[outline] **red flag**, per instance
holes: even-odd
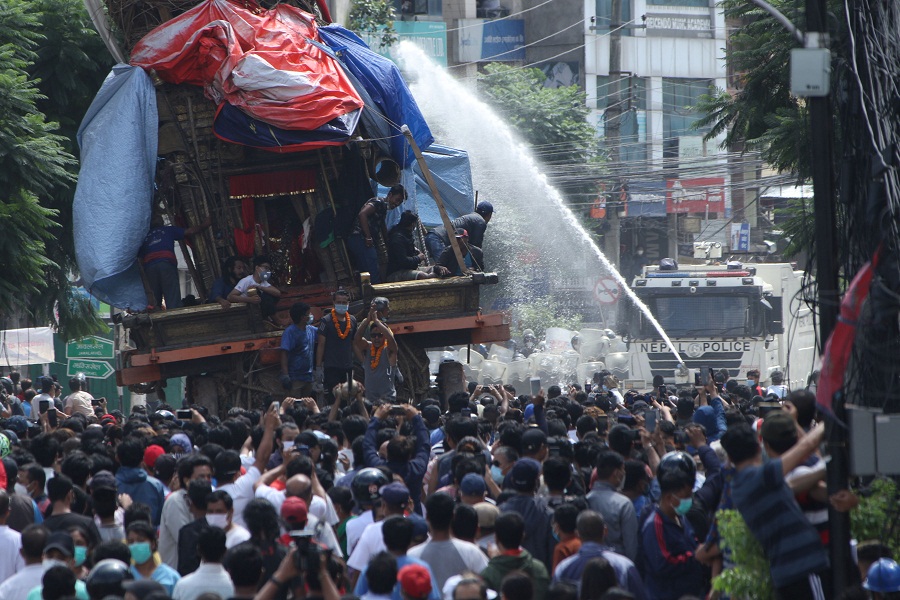
[[[816,391],[817,404],[829,417],[835,418],[832,409],[833,396],[843,388],[846,368],[850,358],[857,330],[859,316],[863,305],[869,294],[872,279],[880,257],[881,248],[879,248],[871,260],[862,267],[852,281],[841,302],[840,313],[835,327],[828,339],[822,357],[822,365]]]

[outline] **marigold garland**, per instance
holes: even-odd
[[[342,340],[347,338],[350,332],[352,324],[349,315],[344,314],[346,321],[346,327],[344,331],[341,331],[338,318],[336,311],[332,308],[331,312],[334,325],[338,336]]]
[[[381,346],[376,349],[376,346],[373,342],[370,347],[370,351],[372,359],[370,361],[370,365],[372,369],[376,369],[380,361],[381,355],[384,349],[387,347],[388,343],[386,338],[381,345]]]

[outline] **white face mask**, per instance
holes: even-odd
[[[286,453],[290,451],[291,449],[295,444],[296,443],[293,440],[289,441],[283,441],[283,451]]]
[[[209,525],[215,527],[222,529],[226,528],[228,524],[228,514],[207,514],[206,519]]]
[[[25,496],[30,496],[30,495],[27,488],[22,484],[17,482],[15,485],[15,493]]]
[[[68,565],[63,561],[56,559],[43,559],[42,566],[45,572],[51,568],[59,566],[68,568]]]

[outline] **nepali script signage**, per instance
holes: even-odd
[[[525,60],[525,44],[524,20],[518,19],[505,19],[492,21],[481,19],[460,19],[459,24],[459,62],[481,62],[485,61],[500,62],[521,61]]]

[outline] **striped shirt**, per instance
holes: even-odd
[[[784,479],[781,459],[774,459],[761,466],[748,466],[737,472],[732,482],[732,498],[752,534],[759,542],[770,564],[771,576],[776,587],[783,587],[807,578],[809,574],[821,571],[828,567],[828,556],[813,526],[809,524]]]

